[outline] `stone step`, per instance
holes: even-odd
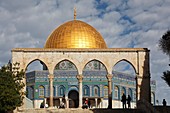
[[[93,111],[92,109],[93,113],[146,113],[142,110],[136,109],[93,109]]]
[[[14,113],[146,113],[142,111],[143,110],[133,109],[57,109],[51,108],[53,109],[47,108],[49,109],[26,109],[22,111],[16,112]]]

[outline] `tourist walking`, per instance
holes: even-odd
[[[122,102],[123,109],[126,109],[126,97],[124,93],[123,93],[121,102]]]
[[[131,98],[129,94],[127,100],[128,107],[130,110],[131,106]]]
[[[164,107],[165,106],[166,106],[167,103],[165,99],[164,98],[162,103]]]

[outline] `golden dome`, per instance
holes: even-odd
[[[69,21],[61,25],[52,32],[49,36],[47,40],[44,48],[107,48],[106,44],[104,40],[100,34],[100,33],[96,31],[93,27],[86,23],[78,20],[71,20],[73,21]]]

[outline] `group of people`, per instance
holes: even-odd
[[[126,109],[126,101],[128,105],[128,109],[132,108],[131,107],[131,100],[132,100],[129,94],[127,99],[126,97],[127,96],[123,93],[121,101],[122,103],[123,109]]]
[[[40,108],[48,108],[48,104],[46,103],[45,105],[44,101],[40,104]],[[65,106],[64,102],[61,102],[59,108],[65,108]]]
[[[83,106],[82,107],[83,109],[87,109],[90,108],[90,100],[89,102],[87,98],[84,102]]]

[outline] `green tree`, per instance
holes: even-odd
[[[170,30],[168,30],[162,37],[159,41],[159,46],[160,48],[163,52],[164,53],[169,56],[170,59]],[[163,72],[163,74],[162,78],[170,87],[170,71],[166,70],[168,71]]]
[[[12,111],[18,107],[22,105],[23,97],[24,99],[25,92],[22,92],[22,90],[24,87],[25,86],[22,80],[23,80],[25,73],[24,74],[23,70],[19,71],[19,63],[15,63],[13,68],[12,66],[13,65],[9,62],[7,66],[3,66],[0,70],[0,113],[4,113]]]

